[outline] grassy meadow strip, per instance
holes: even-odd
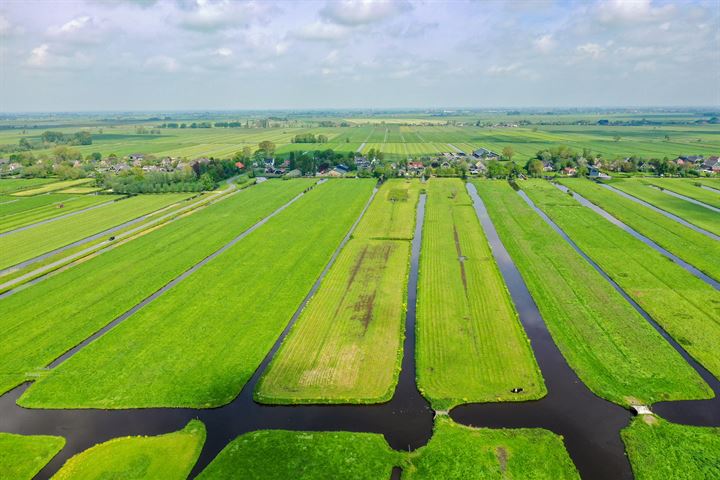
[[[406,464],[403,468],[403,480],[443,479],[448,480],[521,479],[545,479],[550,480],[573,479],[579,480],[580,476],[565,448],[562,437],[547,430],[539,429],[503,429],[473,428],[455,423],[446,416],[441,416],[436,419],[433,435],[427,445],[409,454]]]
[[[656,178],[643,178],[642,182],[680,194],[716,208],[720,208],[720,192],[716,192],[703,188],[693,179]]]
[[[400,462],[401,454],[392,450],[381,434],[341,432],[304,432],[281,430],[260,430],[241,435],[228,444],[202,472],[196,480],[228,480],[240,478],[245,480],[292,479],[312,480],[333,479],[374,480],[390,478],[392,468]]]
[[[458,179],[433,179],[429,182],[419,272],[417,316],[417,381],[420,390],[436,410],[449,409],[460,403],[502,401],[518,401],[541,398],[547,391],[530,346],[495,261],[463,182]],[[519,394],[510,391],[517,387],[524,389]]]
[[[0,194],[4,194],[16,192],[37,187],[55,182],[59,182],[57,178],[30,178],[26,179],[22,178],[16,178],[12,179],[0,179]]]
[[[621,434],[636,480],[664,480],[669,479],[680,480],[715,479],[720,478],[720,427],[702,427],[674,424],[653,415],[641,415],[634,418],[630,425],[622,430]]]
[[[0,195],[0,220],[7,216],[13,215],[30,210],[50,205],[68,202],[78,197],[75,195],[71,195],[55,193],[49,194],[30,197],[16,197],[8,195]]]
[[[0,251],[4,252],[0,260],[0,270],[9,267],[85,238],[92,235],[185,200],[194,194],[177,194],[140,195],[116,202],[76,215],[29,229],[11,233],[0,238]]]
[[[61,437],[38,435],[20,435],[8,433],[0,433],[0,479],[13,480],[30,480],[65,446],[65,439]]]
[[[389,400],[393,394],[400,368],[406,299],[406,289],[409,266],[410,242],[406,240],[379,240],[355,237],[348,242],[273,359],[258,385],[254,398],[263,403],[377,403]],[[398,191],[398,185],[406,185],[404,181],[389,182],[381,187],[359,225],[366,232],[388,232],[387,224],[396,232],[413,232],[419,181],[407,182],[412,195],[397,199],[388,194]]]
[[[83,185],[94,181],[90,178],[81,178],[81,179],[61,181],[58,181],[41,185],[36,188],[23,189],[12,194],[16,196],[32,196],[51,192],[78,186],[79,185]]]
[[[373,188],[374,180],[335,180],[316,188],[221,255],[202,267],[176,286],[42,377],[26,391],[18,403],[31,407],[69,408],[216,407],[232,401],[256,369],[281,333],[369,198]]]
[[[94,446],[70,458],[52,478],[54,480],[135,479],[143,479],[186,480],[196,462],[206,440],[206,430],[204,424],[198,420],[192,420],[180,431],[157,436],[137,436],[116,438]]]
[[[185,271],[310,186],[314,180],[268,181],[236,194],[86,261],[15,294],[0,300],[0,353],[0,394],[30,378],[37,371]]]
[[[0,216],[0,233],[5,232],[22,227],[87,208],[96,205],[113,201],[123,197],[119,195],[87,195],[70,197],[67,201],[62,201],[45,205],[11,214]],[[29,197],[26,199],[42,198],[42,196],[38,197]]]
[[[582,196],[641,234],[649,238],[665,249],[697,268],[709,276],[720,281],[720,264],[717,260],[720,256],[720,243],[655,211],[612,192],[590,181],[580,178],[562,178],[559,182]]]
[[[88,194],[97,192],[102,191],[104,187],[80,186],[76,187],[73,187],[57,191],[59,193],[70,194]]]
[[[596,213],[580,204],[570,196],[543,180],[529,180],[522,183],[522,187],[538,207],[542,210],[635,301],[697,360],[720,379],[720,292],[665,257]]]
[[[611,182],[611,186],[642,200],[679,217],[694,225],[714,234],[720,235],[720,214],[704,207],[670,195],[637,180],[633,179],[618,179]]]
[[[389,179],[377,194],[378,199],[372,203],[362,221],[358,226],[353,234],[353,238],[398,239],[409,240],[413,238],[415,221],[416,205],[422,185],[419,181],[414,181],[402,179]]]
[[[476,186],[502,241],[520,272],[554,340],[569,364],[588,387],[599,396],[625,406],[632,404],[649,404],[663,400],[709,398],[713,393],[697,374],[645,319],[589,264],[528,206],[506,182],[492,181],[475,181]]]

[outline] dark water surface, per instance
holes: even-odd
[[[420,195],[408,284],[408,306],[402,368],[395,393],[391,401],[381,405],[268,406],[255,403],[252,397],[255,385],[303,307],[298,309],[288,326],[245,387],[232,403],[216,409],[174,409],[170,408],[115,410],[41,410],[21,408],[14,403],[29,384],[24,385],[0,397],[0,431],[28,434],[51,434],[65,436],[68,445],[40,472],[37,478],[50,478],[68,458],[96,444],[119,436],[136,435],[158,435],[178,430],[194,417],[204,422],[208,433],[207,440],[191,476],[195,476],[232,440],[240,434],[260,429],[282,429],[315,431],[332,430],[382,433],[395,450],[413,450],[427,443],[432,433],[434,412],[418,391],[415,382],[415,310],[419,262],[426,196]],[[468,425],[488,427],[540,427],[563,435],[570,454],[584,479],[626,479],[632,476],[619,434],[631,417],[630,412],[598,397],[588,390],[569,367],[553,341],[517,269],[500,241],[474,186],[468,185],[476,210],[524,326],[545,379],[549,394],[542,400],[518,403],[473,404],[456,407],[449,413],[455,421]],[[668,420],[701,425],[720,425],[720,406],[716,400],[695,402],[669,402],[657,405],[653,408]],[[717,380],[689,357],[680,347],[663,334],[703,376],[716,392],[720,392]],[[351,229],[305,300],[309,299],[317,289],[322,278],[351,234]],[[400,473],[395,469],[393,479]]]

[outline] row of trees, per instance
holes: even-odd
[[[322,134],[316,135],[312,133],[307,133],[305,134],[298,134],[294,136],[291,140],[292,143],[328,143],[328,137]]]

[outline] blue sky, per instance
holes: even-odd
[[[0,4],[0,111],[144,110],[302,108],[384,108],[429,107],[567,106],[720,105],[720,1],[587,0],[582,2],[545,0],[487,1],[370,1],[254,2],[197,0],[71,1],[6,0]]]

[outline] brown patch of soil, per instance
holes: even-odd
[[[503,447],[496,447],[496,454],[499,464],[503,478],[505,478],[505,476],[507,469],[508,454],[506,449]]]

